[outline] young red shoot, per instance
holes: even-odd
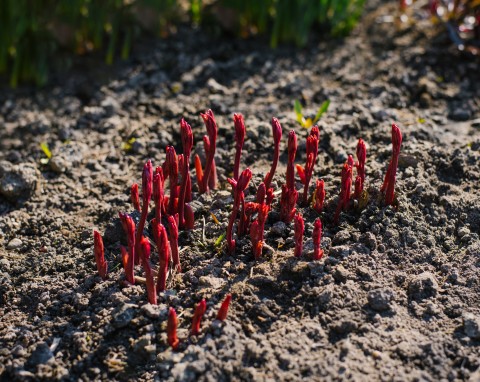
[[[173,350],[177,350],[180,342],[177,336],[178,319],[177,316],[176,312],[174,308],[170,307],[168,316],[167,329],[167,335],[168,343],[172,348]]]
[[[317,159],[318,154],[319,134],[319,130],[317,126],[314,126],[311,130],[310,134],[307,138],[306,147],[306,155],[307,155],[305,167],[304,169],[301,165],[297,165],[297,172],[304,186],[302,198],[302,204],[307,206],[308,202],[308,191],[311,178],[313,174],[314,166]]]
[[[252,248],[255,259],[257,260],[261,257],[264,241],[264,227],[270,208],[270,206],[266,204],[258,204],[258,215],[256,220],[251,224],[250,231],[250,235],[252,243]]]
[[[291,129],[288,139],[288,159],[286,177],[286,184],[282,186],[281,205],[280,216],[283,221],[287,223],[291,222],[295,214],[296,210],[295,206],[298,198],[298,193],[295,188],[295,178],[294,180],[295,173],[294,171],[295,167],[294,163],[297,149],[297,138],[295,132]]]
[[[354,193],[353,198],[357,200],[359,200],[363,191],[363,184],[362,179],[360,175],[357,175],[355,179],[354,189]]]
[[[236,149],[234,167],[234,172],[233,179],[238,181],[241,155],[245,137],[246,133],[246,130],[243,116],[240,114],[234,114],[235,139],[235,147]]]
[[[352,185],[354,180],[353,175],[353,170],[355,163],[353,157],[353,155],[348,155],[347,161],[348,165],[350,168],[351,179],[351,183]],[[350,200],[350,196],[349,194],[349,198]]]
[[[348,155],[347,160],[347,164],[353,169],[354,164],[354,160],[352,155]]]
[[[155,206],[155,217],[159,223],[160,221],[161,223],[162,211],[164,208],[164,182],[163,171],[162,167],[158,166],[155,171],[155,173],[153,176],[153,198]]]
[[[152,164],[150,160],[145,163],[142,175],[142,207],[141,216],[137,227],[135,241],[135,248],[136,252],[139,252],[139,247],[141,239],[143,235],[144,228],[148,213],[149,203],[152,196],[153,188],[153,169]],[[134,260],[136,265],[139,263],[139,259],[137,255]]]
[[[217,188],[216,187],[217,179],[217,173],[216,169],[215,160],[212,165],[211,172],[208,181],[208,186],[207,188],[208,190]],[[208,136],[204,136],[203,138],[204,148],[205,153],[211,152],[210,151],[210,140]]]
[[[200,159],[196,154],[195,163],[198,185],[199,184],[200,193],[204,193],[208,192],[209,188],[216,188],[216,172],[214,158],[216,147],[216,142],[218,131],[217,125],[212,110],[207,110],[207,112],[201,115],[205,125],[208,134],[203,138],[206,157],[205,169],[203,171]]]
[[[149,257],[150,259],[150,243],[146,237],[142,237],[140,244],[140,255],[142,263],[145,273],[147,292],[149,304],[150,303],[156,306],[157,302],[157,292],[155,284],[154,277],[150,264]]]
[[[341,181],[341,189],[337,206],[334,219],[334,223],[338,225],[338,222],[341,211],[346,209],[350,200],[351,187],[352,179],[352,171],[353,167],[350,164],[348,160],[347,161],[342,168]]]
[[[227,228],[227,233],[226,235],[228,248],[228,252],[232,255],[235,250],[235,241],[233,238],[233,226],[240,208],[241,203],[244,198],[244,192],[248,185],[252,177],[252,174],[249,168],[246,168],[241,174],[238,180],[238,182],[233,179],[228,179],[233,191],[234,195],[234,202],[232,210]]]
[[[218,320],[223,321],[226,319],[229,307],[232,297],[232,295],[228,293],[221,305],[216,318]]]
[[[134,183],[131,188],[131,201],[133,206],[135,210],[140,211],[140,206],[139,193],[138,184],[136,183]]]
[[[297,142],[297,138],[294,130],[290,130],[288,138],[288,159],[286,175],[286,184],[288,189],[295,189],[295,167],[294,163],[298,146]]]
[[[324,180],[322,179],[316,181],[316,186],[313,197],[313,208],[317,213],[321,213],[323,209],[326,194],[325,191],[324,184]]]
[[[294,227],[295,251],[294,253],[295,257],[300,257],[302,253],[303,247],[303,240],[304,228],[305,228],[303,216],[299,213],[297,213],[294,218]]]
[[[314,252],[313,259],[316,260],[320,260],[323,256],[323,251],[321,248],[322,228],[322,224],[320,218],[317,218],[314,223],[314,226],[312,235],[314,247]]]
[[[385,194],[385,205],[392,205],[395,197],[394,187],[395,188],[396,175],[398,164],[398,158],[400,153],[400,149],[402,141],[402,136],[401,132],[399,128],[396,124],[392,124],[392,157],[389,164],[385,177],[384,182],[381,188],[381,192]]]
[[[295,206],[298,198],[298,192],[294,189],[288,189],[286,185],[282,185],[282,190],[280,202],[280,216],[281,220],[287,223],[291,222],[296,212]]]
[[[175,214],[177,212],[178,202],[178,187],[177,187],[179,167],[178,166],[178,158],[176,154],[175,150],[173,146],[168,146],[166,150],[166,170],[168,173],[170,188],[169,202],[167,210],[168,214],[171,215]]]
[[[274,141],[274,154],[272,164],[270,171],[266,175],[264,181],[266,189],[268,190],[271,182],[275,173],[279,158],[280,152],[280,143],[282,136],[282,128],[277,118],[272,118],[271,124],[272,126],[272,133]]]
[[[205,299],[202,299],[200,303],[197,304],[192,321],[191,335],[196,335],[200,334],[200,327],[202,318],[206,311],[206,303]]]
[[[191,196],[186,194],[189,192],[191,193],[191,187],[189,191],[190,175],[189,168],[191,152],[193,145],[193,135],[191,127],[183,118],[180,123],[181,127],[181,134],[183,149],[182,181],[180,191],[179,199],[178,203],[179,223],[180,227],[189,229],[193,228],[193,221],[188,221],[188,226],[185,218],[186,208],[185,204],[187,200]]]
[[[159,264],[156,289],[158,293],[166,289],[166,284],[168,272],[168,267],[170,256],[170,247],[168,239],[167,232],[164,226],[155,219],[152,219],[152,230],[155,243],[156,244],[159,257]]]
[[[134,272],[134,268],[136,253],[136,245],[135,228],[135,224],[132,218],[128,214],[118,213],[124,230],[127,237],[128,253],[123,246],[121,247],[122,255],[122,261],[124,266],[125,274],[127,282],[133,285],[135,283]]]
[[[366,173],[365,174],[366,152],[366,146],[364,141],[360,138],[358,141],[356,151],[357,161],[356,163],[357,175],[361,177],[361,182],[362,186],[364,185]]]
[[[178,244],[178,227],[176,223],[176,219],[175,216],[168,216],[168,223],[169,225],[168,236],[170,244],[173,263],[174,267],[177,272],[181,272],[181,268],[179,255]]]
[[[257,218],[250,226],[250,236],[252,243],[252,248],[255,259],[259,259],[262,253],[264,241],[264,226],[268,216],[274,196],[272,187],[266,190],[264,183],[261,183],[256,194],[257,203],[253,202],[249,202],[245,204],[245,212],[247,216],[247,225],[249,224],[250,218],[254,213],[258,213]]]
[[[241,208],[240,215],[240,221],[238,229],[237,236],[242,236],[248,233],[250,229],[251,221],[251,217],[259,210],[259,206],[263,204],[267,201],[266,205],[270,205],[273,198],[273,189],[266,190],[264,182],[262,182],[259,186],[257,190],[256,197],[256,202],[249,202],[245,203],[244,199],[242,194]],[[271,195],[272,199],[268,199]]]
[[[100,276],[103,280],[107,279],[108,269],[108,265],[105,259],[104,252],[104,246],[102,237],[99,232],[95,230],[94,233],[94,255],[97,267],[98,272]]]

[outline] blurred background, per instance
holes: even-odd
[[[365,0],[135,0],[1,0],[0,5],[0,83],[14,88],[23,83],[41,86],[47,83],[52,74],[59,70],[67,70],[75,57],[93,54],[110,66],[115,60],[126,60],[141,37],[162,38],[175,34],[178,27],[187,25],[215,35],[227,34],[245,38],[256,37],[263,39],[273,47],[286,42],[303,48],[311,38],[341,37],[348,34],[355,26],[365,9]],[[412,22],[412,14],[432,18],[432,28],[441,28],[459,49],[477,54],[480,25],[480,0],[430,0],[414,2],[399,0],[398,12],[393,16],[401,22]]]

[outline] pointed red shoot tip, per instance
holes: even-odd
[[[191,127],[186,121],[186,120],[182,118],[180,123],[181,127],[181,136],[184,153],[185,155],[189,156],[191,151],[193,147],[193,135]]]
[[[313,208],[314,208],[316,212],[320,213],[322,212],[325,198],[326,195],[324,185],[324,180],[322,179],[316,181],[316,186],[313,198]]]
[[[224,321],[226,319],[229,307],[232,297],[232,295],[231,294],[227,294],[227,295],[222,303],[220,308],[217,314],[217,320]]]
[[[142,194],[143,202],[147,204],[150,200],[152,195],[153,171],[153,170],[151,160],[149,160],[145,163],[142,175]]]
[[[169,226],[168,235],[170,244],[173,263],[175,268],[177,272],[181,272],[181,268],[179,255],[178,244],[178,226],[176,220],[176,216],[171,215],[167,217]]]
[[[290,153],[296,153],[298,145],[297,142],[297,138],[296,134],[294,130],[292,130],[289,132],[288,141],[288,148],[289,156],[293,154]]]
[[[271,122],[272,126],[272,131],[275,144],[278,145],[282,137],[282,128],[280,123],[278,119],[274,117],[273,117]]]
[[[314,125],[311,130],[310,132],[310,136],[314,137],[318,140],[317,141],[321,138],[320,137],[319,127],[316,125]]]
[[[167,146],[166,151],[166,169],[170,177],[177,177],[179,169],[178,168],[178,158],[174,147],[172,146]]]
[[[192,325],[191,332],[192,335],[196,335],[200,334],[200,327],[202,318],[206,311],[206,303],[205,299],[202,299],[200,303],[197,304],[192,321]]]
[[[394,201],[395,195],[395,188],[396,174],[398,165],[398,161],[400,152],[400,148],[402,141],[402,135],[399,128],[396,124],[392,124],[392,157],[389,164],[385,177],[384,182],[381,188],[381,192],[385,192],[385,201],[386,205],[392,205]]]
[[[300,257],[302,253],[303,249],[303,240],[304,228],[305,226],[303,217],[301,213],[297,213],[294,217],[294,231],[295,247],[295,251],[294,253],[295,257]]]
[[[322,228],[322,224],[320,218],[317,218],[314,223],[314,227],[312,235],[314,246],[314,254],[313,259],[316,260],[320,260],[323,256],[323,251],[321,248]]]
[[[398,126],[394,122],[392,125],[392,144],[394,148],[395,149],[399,151],[400,150],[400,146],[402,142],[402,135],[400,130]]]
[[[140,254],[142,261],[148,261],[150,257],[151,249],[150,243],[148,239],[144,236],[143,235],[140,241],[140,250],[141,254]]]
[[[167,329],[167,335],[168,343],[172,348],[173,350],[177,350],[180,342],[177,336],[178,319],[177,316],[176,312],[174,308],[170,307],[168,316]]]
[[[361,138],[358,140],[356,152],[357,158],[359,163],[361,163],[365,164],[366,158],[366,145],[362,138]]]
[[[131,188],[130,197],[131,195],[131,201],[133,206],[135,210],[140,211],[141,207],[140,209],[139,191],[138,184],[136,183],[134,183]]]
[[[243,115],[235,113],[234,116],[235,137],[235,138],[237,146],[238,145],[243,145],[246,132]]]
[[[238,190],[243,192],[247,187],[252,177],[252,173],[250,169],[248,168],[241,173],[237,183],[237,190]]]
[[[218,129],[217,126],[213,112],[210,108],[204,114],[200,114],[204,122],[210,139],[216,140],[217,134]]]
[[[346,163],[349,167],[353,169],[354,164],[354,160],[352,155],[348,155],[347,161]]]
[[[104,246],[102,237],[98,231],[94,231],[94,255],[97,267],[98,273],[104,281],[107,277],[108,269],[108,265],[105,260],[104,253]]]
[[[366,171],[365,173],[366,153],[366,146],[364,141],[360,138],[358,141],[356,150],[357,162],[356,166],[357,170],[357,174],[361,177],[362,187],[363,189],[363,185],[365,181]]]

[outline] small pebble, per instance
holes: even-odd
[[[8,242],[7,249],[12,250],[20,248],[22,245],[23,244],[21,240],[17,238],[13,238],[9,243]]]
[[[472,314],[473,313],[466,313],[463,315],[463,319],[464,331],[467,336],[473,339],[480,339],[480,316]]]
[[[411,279],[408,288],[408,292],[410,297],[414,300],[422,300],[427,298],[434,297],[437,295],[439,288],[438,283],[434,275],[430,272],[424,272],[416,276]]]
[[[384,289],[380,288],[370,291],[368,294],[368,303],[371,308],[376,311],[385,311],[391,309],[391,303],[394,298],[394,292],[390,289],[386,288]]]
[[[274,223],[270,230],[271,233],[278,236],[283,236],[287,228],[286,224],[283,222],[281,221]]]

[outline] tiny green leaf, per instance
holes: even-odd
[[[302,114],[302,106],[300,102],[298,101],[300,100],[295,100],[294,105],[294,109],[296,114]]]
[[[40,145],[40,147],[43,152],[48,159],[50,159],[52,156],[52,154],[47,144],[48,143],[42,142]]]
[[[221,234],[216,240],[214,244],[215,247],[218,247],[225,238],[226,234],[226,232],[225,232]]]
[[[133,137],[128,140],[128,141],[123,143],[122,145],[122,149],[127,152],[128,152],[132,149],[133,143],[137,140],[135,139],[137,138]]]
[[[318,111],[314,119],[314,123],[316,123],[328,109],[328,108],[330,104],[330,100],[325,100],[327,101],[324,101],[318,110]]]
[[[302,107],[301,103],[297,100],[295,100],[294,105],[294,110],[296,115],[297,121],[297,123],[298,121],[301,125],[303,120]]]

